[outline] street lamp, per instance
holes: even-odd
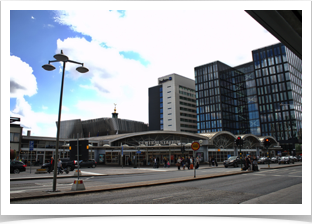
[[[61,115],[61,111],[63,92],[64,77],[65,71],[65,66],[66,62],[72,62],[70,63],[80,64],[81,66],[76,68],[77,71],[81,73],[85,73],[89,71],[86,67],[83,66],[83,63],[81,63],[69,60],[67,56],[63,54],[63,52],[61,49],[61,54],[57,54],[53,57],[57,60],[50,61],[49,60],[49,64],[46,64],[42,66],[42,68],[48,71],[51,71],[55,69],[55,67],[54,66],[50,64],[52,62],[63,62],[63,68],[62,79],[60,96],[59,109],[58,117],[57,130],[56,149],[54,167],[53,186],[53,190],[55,193],[56,189],[56,185],[57,169],[58,155],[59,141],[60,125]]]

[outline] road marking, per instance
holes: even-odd
[[[158,200],[165,199],[173,197],[174,196],[167,196],[169,197],[157,198],[152,200]]]
[[[132,169],[143,170],[155,171],[166,172],[169,170],[165,170],[153,169],[146,169],[138,168],[134,168]]]
[[[21,190],[17,191],[10,191],[10,193],[21,193],[27,191],[25,190]]]
[[[82,175],[83,173],[87,174],[98,175],[103,175],[103,174],[90,172],[85,171],[81,171]],[[104,175],[105,175],[106,174],[104,174]]]

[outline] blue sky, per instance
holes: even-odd
[[[192,9],[182,10],[165,10],[161,9],[149,10],[113,10],[116,6],[111,7],[102,7],[108,10],[96,10],[92,9],[65,11],[35,10],[11,10],[9,14],[10,66],[10,116],[21,117],[21,124],[24,128],[24,135],[29,129],[35,136],[56,136],[56,124],[59,104],[62,68],[61,63],[52,63],[57,68],[53,71],[46,71],[41,67],[50,60],[54,60],[53,56],[61,51],[71,60],[83,63],[90,71],[84,74],[79,73],[75,70],[78,65],[70,63],[66,63],[66,67],[61,120],[78,119],[84,120],[105,117],[110,117],[116,102],[119,118],[140,121],[148,123],[148,88],[157,85],[157,78],[168,74],[175,73],[194,79],[194,67],[218,60],[232,66],[252,61],[251,50],[280,42],[241,9],[235,9],[235,5],[228,8],[234,10],[217,10],[209,7],[205,10]]]

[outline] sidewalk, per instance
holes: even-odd
[[[86,190],[80,190],[72,191],[71,189],[53,192],[51,191],[38,191],[34,192],[12,193],[10,195],[10,201],[16,200],[48,197],[70,195],[85,193],[99,192],[102,191],[122,189],[139,187],[160,185],[162,184],[175,183],[189,181],[219,177],[233,175],[237,175],[247,173],[245,171],[238,171],[227,172],[219,173],[215,173],[203,175],[196,175],[196,178],[193,176],[165,179],[153,181],[147,181],[131,183],[120,184],[116,184],[101,186],[92,186],[86,187]],[[119,175],[135,174],[153,172],[162,172],[177,171],[177,167],[174,166],[169,168],[161,168],[161,167],[157,169],[150,167],[132,168],[134,167],[119,167],[99,166],[95,168],[85,168],[81,169],[82,177],[96,176]],[[35,174],[36,168],[32,167],[33,170],[29,173],[29,169],[19,174],[11,174],[11,181],[18,180],[45,179],[46,178],[53,179],[53,173],[48,174]],[[259,165],[261,169],[273,169],[283,168],[295,166],[301,166],[302,162],[298,162],[290,165],[285,165],[271,164],[269,168],[267,164],[263,165]],[[72,171],[68,174],[62,174],[57,176],[57,178],[76,178],[78,177],[73,175],[75,171]],[[220,165],[217,167],[211,167],[207,165],[200,165],[199,169],[209,169],[224,168],[224,166]],[[248,172],[254,172],[252,171],[247,171]]]

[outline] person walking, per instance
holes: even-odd
[[[54,160],[52,156],[50,160],[49,173],[52,172],[52,171],[54,167]]]
[[[156,168],[157,166],[157,161],[155,156],[154,159],[154,163],[153,168]]]
[[[211,168],[212,164],[212,159],[210,155],[209,159],[208,163],[209,161],[209,165]]]
[[[62,162],[59,158],[57,166],[58,171],[58,175],[61,171],[62,167]]]
[[[258,162],[256,157],[254,154],[252,162],[252,170],[255,171],[259,171],[258,166]]]
[[[167,160],[165,156],[163,160],[164,166],[165,169],[167,166]]]
[[[178,170],[180,170],[181,162],[182,161],[180,157],[178,157],[177,162]]]

